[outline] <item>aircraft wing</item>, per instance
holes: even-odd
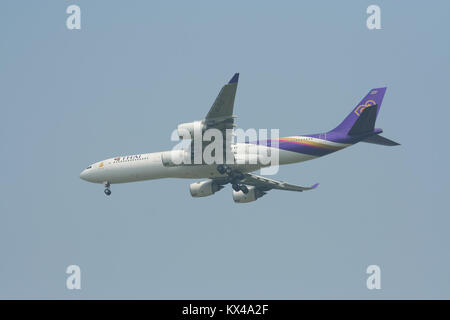
[[[232,129],[235,127],[234,120],[235,116],[233,114],[235,96],[237,88],[239,76],[239,73],[235,73],[229,82],[223,86],[213,104],[202,123],[205,125],[204,129],[216,129],[222,131],[222,136],[225,141],[231,141],[229,140],[225,140],[231,138],[227,134],[227,129]],[[224,162],[225,160],[226,154],[233,154],[228,143],[225,143],[223,147]],[[192,139],[189,149],[190,150],[192,159],[193,159],[194,141]],[[208,142],[201,141],[202,152],[209,143]]]
[[[207,115],[206,114],[205,123],[208,128],[215,128],[220,130],[231,129],[234,127],[234,120],[233,111],[235,98],[238,82],[239,77],[239,73],[236,73],[229,82],[228,84],[224,85],[219,93]]]
[[[262,191],[267,191],[273,189],[293,191],[297,191],[300,192],[314,189],[319,185],[317,183],[310,187],[304,187],[287,183],[282,181],[278,181],[250,173],[246,173],[243,180],[240,180],[242,184],[253,186]]]

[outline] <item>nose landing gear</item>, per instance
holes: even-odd
[[[104,184],[105,188],[104,192],[107,196],[111,195],[111,190],[108,188],[110,188],[110,184],[109,182],[105,182]]]

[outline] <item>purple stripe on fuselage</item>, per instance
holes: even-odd
[[[249,143],[268,146],[271,147],[277,147],[280,149],[315,156],[323,156],[342,149],[338,147],[336,149],[332,146],[324,146],[308,144],[307,142],[303,143],[300,141],[293,141],[268,139],[266,140],[262,140],[250,142]],[[375,129],[374,131],[363,135],[351,136],[341,132],[332,132],[307,135],[303,135],[303,137],[311,137],[326,141],[351,145],[356,143],[370,136],[381,133],[382,129]]]
[[[309,155],[318,156],[323,156],[333,152],[337,151],[337,149],[332,149],[316,146],[308,145],[297,143],[290,141],[279,141],[279,149],[295,152]]]
[[[320,157],[331,153],[340,150],[333,148],[328,148],[315,145],[311,145],[303,144],[298,142],[282,140],[275,140],[269,139],[267,140],[263,140],[254,142],[250,142],[250,143],[272,147],[278,147],[279,149],[293,152],[316,156]]]

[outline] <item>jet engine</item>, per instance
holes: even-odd
[[[195,122],[185,123],[179,124],[177,127],[177,132],[179,137],[182,138],[189,138],[193,139],[195,130],[200,133],[203,133],[204,130],[206,130],[206,126],[204,122],[202,121],[193,121]],[[190,137],[186,137],[187,132],[188,134],[189,132]]]
[[[223,187],[222,185],[218,185],[217,183],[212,180],[204,180],[206,181],[202,181],[190,184],[189,189],[190,187],[190,192],[192,197],[202,197],[209,196],[222,189]]]
[[[237,203],[246,203],[254,201],[261,197],[265,194],[265,192],[255,188],[254,186],[247,186],[248,190],[248,192],[246,195],[244,192],[240,191],[236,192],[234,189],[232,192],[233,200]]]

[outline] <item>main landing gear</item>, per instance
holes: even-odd
[[[226,165],[221,164],[217,166],[217,171],[221,174],[227,174],[229,176],[231,175],[233,171],[232,172],[232,168]]]
[[[239,183],[243,178],[244,180],[244,176],[241,172],[232,170],[232,168],[226,165],[221,164],[217,166],[217,171],[221,174],[225,174],[227,175],[229,179],[233,189],[237,192],[242,191],[246,195],[249,191],[246,185]]]
[[[232,187],[236,192],[241,191],[245,194],[248,194],[249,191],[246,185],[242,184],[233,183],[232,186]]]
[[[107,196],[111,195],[110,184],[109,182],[105,182],[104,184],[105,188],[104,192]]]

